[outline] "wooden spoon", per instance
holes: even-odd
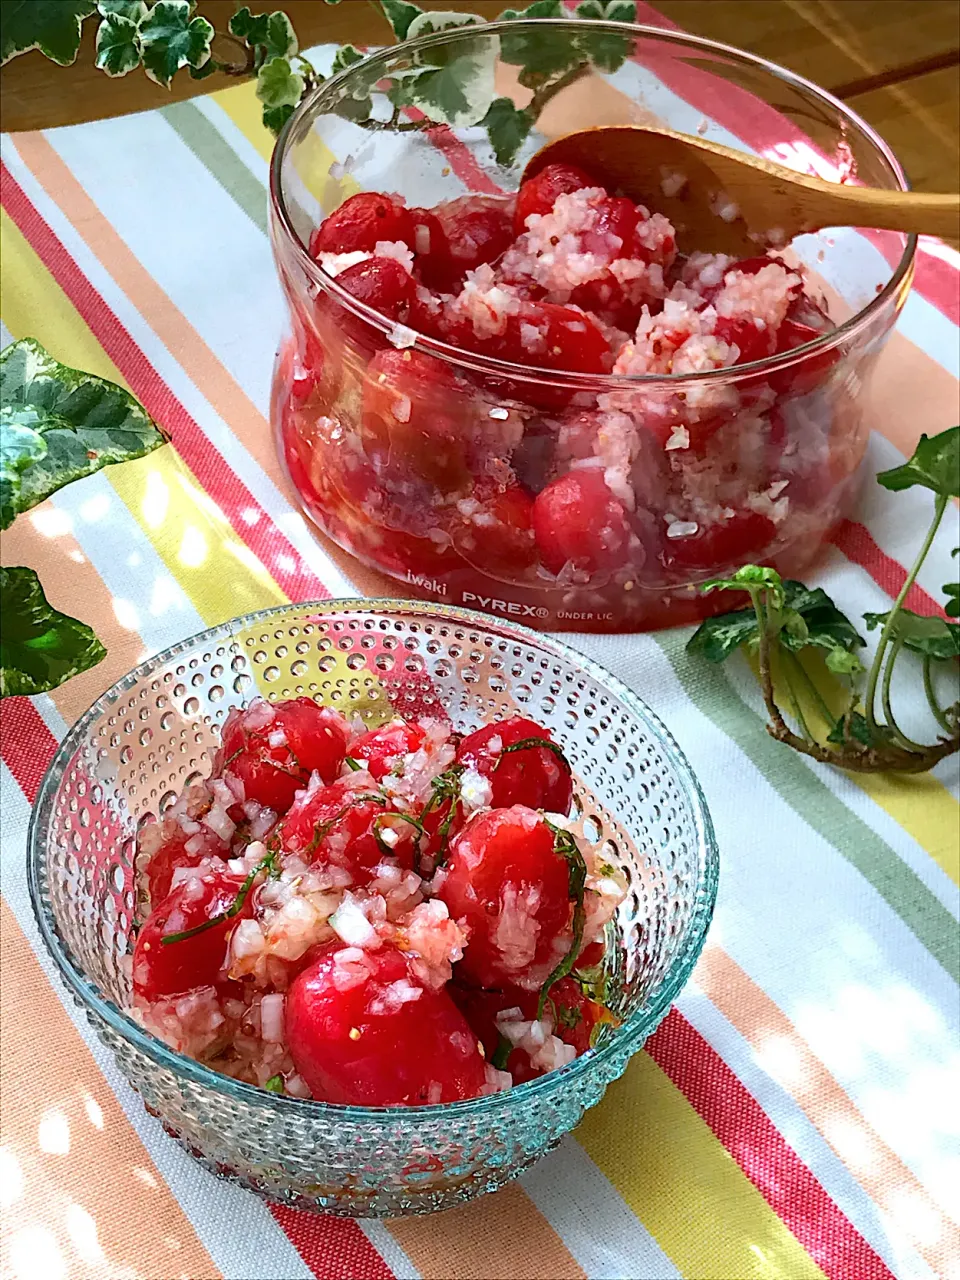
[[[834,226],[870,227],[956,238],[960,232],[960,194],[915,193],[828,182],[707,140],[635,124],[589,128],[558,137],[539,150],[525,167],[524,180],[534,176],[547,165],[557,163],[578,165],[607,186],[668,217],[675,227],[681,249],[723,252],[739,257],[757,255],[765,246],[781,247],[796,235]]]

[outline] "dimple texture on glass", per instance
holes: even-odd
[[[504,1184],[551,1148],[602,1095],[655,1028],[689,974],[701,948],[716,894],[717,856],[704,800],[686,761],[657,718],[614,678],[555,640],[457,609],[401,602],[329,601],[263,611],[207,631],[148,661],[103,695],[67,736],[41,786],[31,825],[28,854],[31,896],[43,936],[72,994],[148,1108],[180,1143],[207,1167],[276,1202],[357,1217],[396,1216],[446,1208]],[[206,772],[227,710],[259,694],[275,701],[306,694],[375,725],[393,714],[446,716],[464,730],[520,710],[550,728],[565,748],[578,778],[574,803],[581,827],[628,876],[629,893],[607,935],[614,955],[613,1006],[621,1020],[588,1054],[556,1072],[502,1094],[450,1105],[401,1109],[354,1108],[279,1097],[230,1079],[174,1052],[145,1032],[129,1014],[130,956],[139,920],[134,862],[137,827],[161,814],[188,780]]]

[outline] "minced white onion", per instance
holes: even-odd
[[[263,1040],[273,1043],[280,1043],[283,1039],[284,1018],[283,1020],[284,995],[279,993],[273,993],[263,996],[260,1007],[261,1023],[261,1036]]]

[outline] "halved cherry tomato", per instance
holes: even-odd
[[[572,801],[572,781],[570,766],[552,748],[532,746],[517,750],[505,750],[527,740],[536,739],[553,742],[552,734],[533,721],[517,715],[485,726],[465,736],[457,749],[457,761],[489,779],[492,792],[491,807],[496,809],[517,805],[567,815]]]
[[[360,251],[373,251],[377,243],[402,241],[413,247],[414,223],[409,210],[388,195],[371,192],[360,192],[347,200],[321,223],[311,235],[309,249],[311,256],[316,257],[322,252],[341,253]]]
[[[352,743],[350,750],[351,757],[363,763],[372,776],[378,780],[382,779],[392,768],[396,759],[418,750],[426,738],[421,725],[408,723],[398,718],[361,736]]]

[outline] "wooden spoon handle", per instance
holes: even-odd
[[[937,236],[949,239],[960,237],[960,194],[939,194],[896,191],[842,184],[822,183],[816,211],[819,225],[857,226]]]

